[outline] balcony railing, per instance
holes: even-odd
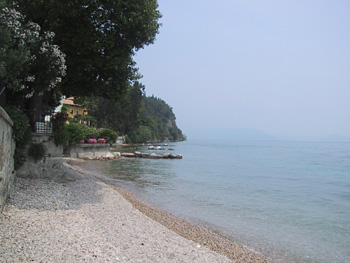
[[[40,113],[31,111],[32,112],[28,111],[26,113],[28,116],[30,120],[30,125],[32,132],[39,133],[52,133],[52,128],[53,126],[51,121],[53,116],[54,115],[50,112],[44,112]]]

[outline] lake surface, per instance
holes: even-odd
[[[281,142],[229,141],[198,141],[179,142],[158,153],[169,152],[168,148],[173,148],[172,153],[184,155],[182,160],[121,159],[112,161],[90,161],[82,164],[82,167],[96,173],[104,174],[114,179],[116,183],[132,191],[142,200],[152,205],[182,218],[210,226],[227,236],[246,245],[252,249],[274,257],[282,262],[287,259],[302,262],[350,262],[350,143]],[[153,152],[145,148],[140,151]]]

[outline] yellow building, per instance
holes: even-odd
[[[68,109],[67,113],[69,118],[72,118],[77,120],[84,116],[87,116],[88,114],[88,113],[87,109],[80,105],[74,103],[74,97],[68,97],[70,98],[63,99],[62,104],[63,102],[63,106],[64,106]],[[90,121],[86,121],[80,120],[78,121],[83,124],[90,125]]]

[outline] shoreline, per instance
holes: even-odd
[[[84,171],[79,166],[80,160],[69,160],[70,164],[65,163],[63,167],[65,175],[56,180],[42,179],[17,178],[12,192],[3,213],[0,217],[0,262],[123,262],[233,262],[272,263],[273,261],[235,243],[213,231],[182,220],[152,207],[138,199],[134,194],[123,188],[114,185],[111,179]]]
[[[79,167],[79,162],[84,161],[75,159],[68,161],[70,168],[80,173],[96,178],[115,190],[125,198],[129,202],[131,203],[133,207],[151,219],[161,224],[167,228],[188,240],[191,240],[216,252],[227,257],[235,262],[251,262],[272,263],[276,261],[244,245],[239,244],[236,242],[231,240],[209,227],[192,223],[188,221],[179,218],[171,214],[151,206],[148,204],[142,201],[134,194],[128,190],[115,184],[113,179],[100,175],[88,173]]]

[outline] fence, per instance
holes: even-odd
[[[36,133],[52,133],[52,123],[51,121],[53,116],[52,112],[42,112],[26,111],[25,113],[29,116],[30,122],[30,126],[32,131]]]

